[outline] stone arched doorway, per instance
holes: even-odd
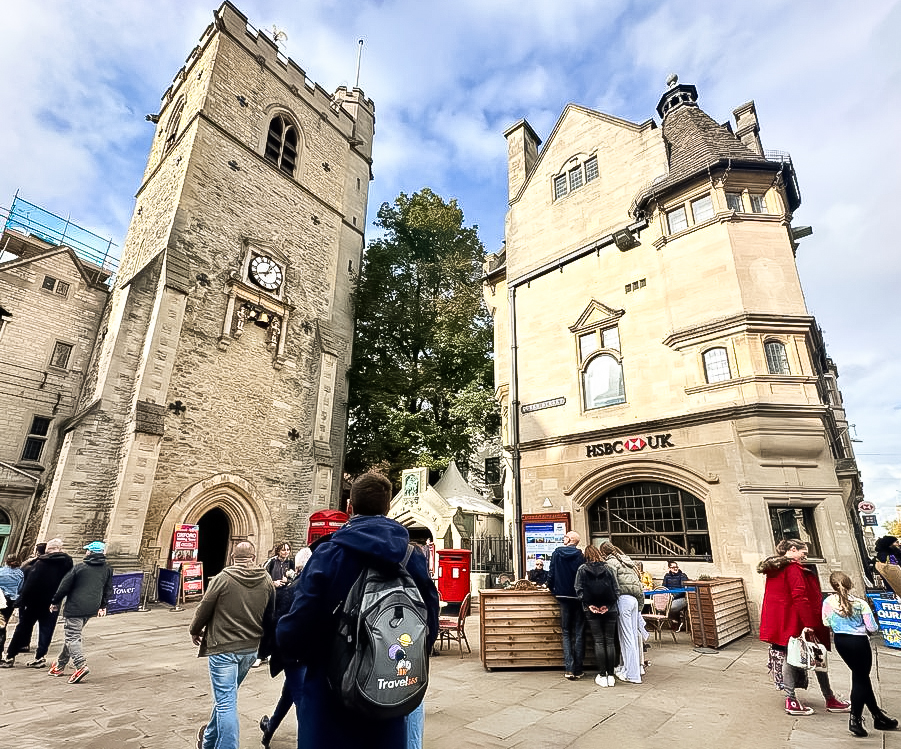
[[[273,543],[272,519],[268,508],[250,482],[235,474],[220,474],[198,482],[181,493],[165,515],[159,529],[158,542],[163,549],[168,549],[174,525],[183,523],[200,526],[198,556],[204,563],[204,576],[209,577],[219,571],[228,563],[233,545],[239,541],[248,540],[256,546],[258,559],[262,558]]]

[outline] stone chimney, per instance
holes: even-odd
[[[735,134],[741,141],[746,146],[752,151],[760,156],[764,156],[762,145],[759,136],[759,127],[754,103],[753,100],[736,108],[733,112],[736,123],[736,130]]]
[[[504,135],[508,143],[508,201],[512,202],[519,193],[528,178],[538,158],[538,146],[542,143],[526,119],[521,119],[505,131]]]

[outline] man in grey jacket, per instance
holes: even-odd
[[[194,614],[190,629],[193,643],[200,646],[199,657],[207,657],[213,693],[214,705],[209,722],[199,730],[197,749],[239,749],[239,722],[237,706],[237,690],[254,662],[263,632],[264,618],[274,616],[275,589],[269,574],[255,564],[255,547],[247,541],[236,544],[233,553],[233,564],[214,577]]]
[[[87,552],[82,563],[75,566],[65,575],[53,597],[50,608],[52,612],[57,612],[64,597],[66,602],[63,612],[65,640],[61,652],[48,673],[53,676],[63,676],[69,660],[73,660],[76,669],[69,679],[69,684],[80,683],[89,673],[82,645],[83,626],[94,616],[102,617],[106,615],[107,602],[112,592],[112,569],[106,562],[104,542],[96,541],[84,547]]]

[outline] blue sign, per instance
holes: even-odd
[[[128,611],[136,611],[139,607],[143,576],[143,571],[130,573],[114,574],[112,578],[113,590],[107,605],[107,613],[116,613]]]
[[[885,644],[889,647],[901,650],[901,599],[873,597],[871,599],[875,607],[877,620],[882,633]]]
[[[180,580],[180,572],[176,570],[170,570],[160,567],[158,579],[158,599],[160,602],[167,603],[173,606],[178,606],[178,599]]]

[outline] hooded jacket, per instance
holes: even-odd
[[[112,590],[112,568],[107,564],[105,554],[90,553],[85,560],[72,568],[62,580],[52,599],[52,604],[57,607],[65,597],[66,603],[62,613],[65,618],[81,618],[97,616],[99,609],[105,609]]]
[[[274,616],[275,589],[268,573],[263,568],[246,566],[236,564],[225,568],[214,577],[195,612],[190,627],[192,637],[203,634],[198,656],[203,657],[216,654],[254,652],[258,649],[264,628],[264,618]]]
[[[822,593],[816,570],[786,556],[774,556],[763,560],[757,567],[758,572],[767,576],[761,613],[760,640],[783,647],[787,646],[789,638],[799,636],[804,628],[813,629],[819,641],[831,650],[830,630],[822,622]]]
[[[605,562],[587,562],[578,568],[575,580],[575,590],[586,612],[591,605],[598,607],[606,606],[609,613],[616,613],[618,597],[620,593],[615,572]]]
[[[409,532],[397,522],[384,516],[367,516],[355,515],[328,539],[316,547],[300,578],[289,613],[279,619],[277,627],[278,645],[286,661],[299,661],[307,667],[303,679],[303,701],[298,710],[298,720],[304,729],[298,733],[298,749],[361,749],[394,749],[405,746],[406,732],[404,719],[365,720],[347,710],[327,685],[324,666],[330,654],[337,622],[335,611],[344,600],[364,567],[394,566],[402,562],[409,544]],[[422,596],[428,611],[428,648],[430,652],[438,631],[438,592],[429,574],[425,555],[414,552],[406,565]]]
[[[43,613],[47,611],[61,582],[68,572],[73,569],[74,563],[72,557],[64,552],[58,551],[40,555],[35,559],[23,570],[25,577],[19,592],[18,605],[23,610],[34,607],[36,611]]]
[[[547,584],[549,590],[555,597],[573,599],[577,598],[574,586],[576,574],[580,566],[585,563],[584,553],[575,545],[557,547],[553,552],[550,563],[549,578]]]

